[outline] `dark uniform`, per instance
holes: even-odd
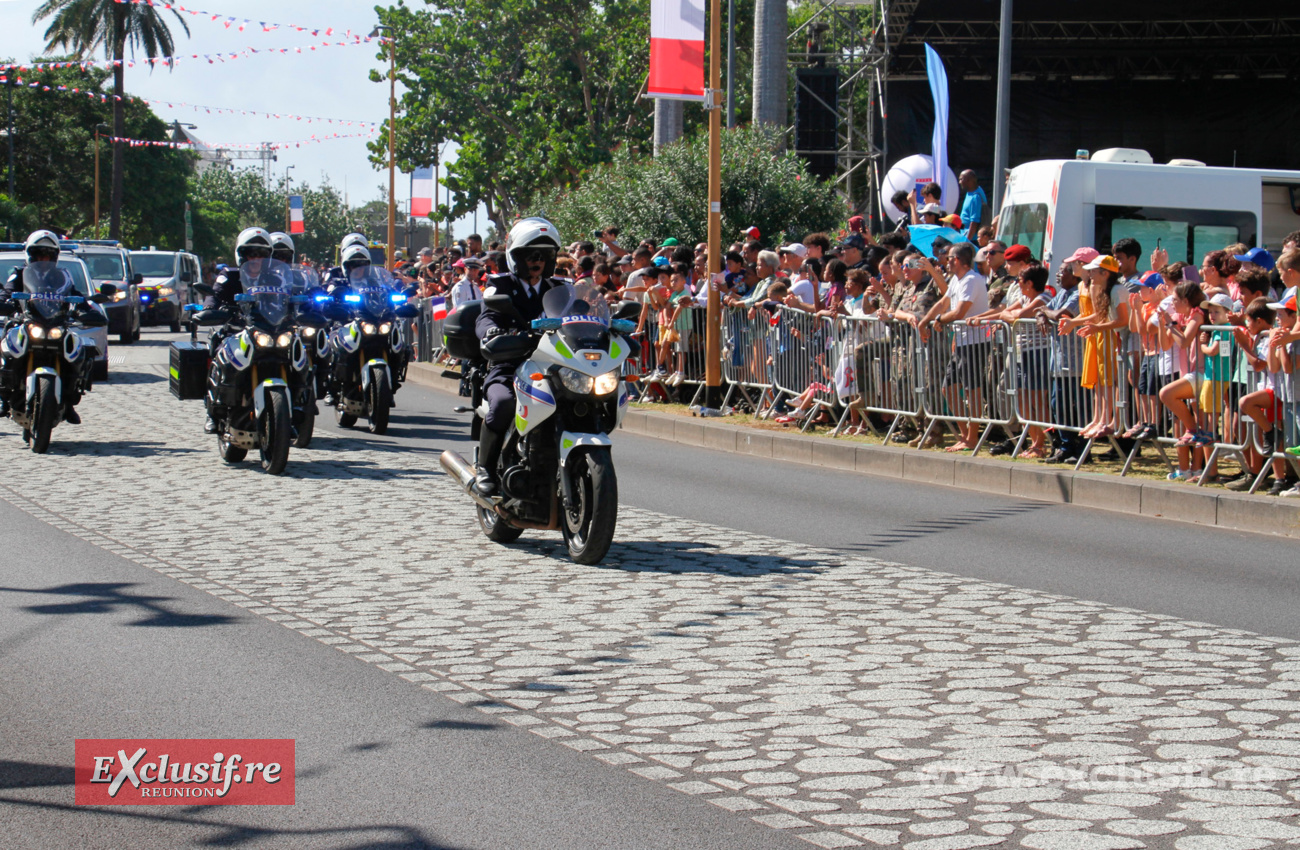
[[[543,316],[542,296],[552,288],[566,285],[565,281],[553,278],[543,278],[536,288],[532,288],[511,273],[489,275],[485,293],[492,289],[496,295],[509,295],[523,322],[514,316],[484,309],[477,320],[475,329],[480,340],[485,342],[492,337],[505,333],[519,333],[530,332],[529,322]],[[504,434],[513,420],[515,407],[514,376],[521,361],[507,363],[494,361],[484,381],[484,396],[489,408],[485,423],[487,428],[497,434]]]

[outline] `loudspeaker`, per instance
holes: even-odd
[[[837,112],[839,73],[835,68],[800,68],[796,70],[795,136],[796,150],[807,162],[810,173],[822,179],[829,179],[835,176],[837,168],[837,154],[824,152],[838,149],[838,116]],[[803,153],[806,151],[818,151],[823,153]]]

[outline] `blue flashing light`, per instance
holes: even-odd
[[[407,299],[405,295],[399,294],[393,294],[389,297],[392,303],[404,303]]]
[[[317,302],[325,302],[330,300],[329,295],[318,295],[313,299]]]
[[[140,297],[142,302],[146,302],[150,300],[150,296],[142,294]]]
[[[362,299],[360,295],[350,294],[345,296],[344,295],[344,300],[350,303],[360,303]]]

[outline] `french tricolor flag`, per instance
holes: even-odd
[[[289,199],[290,223],[290,235],[305,233],[305,227],[303,213],[303,196],[291,195]]]
[[[412,176],[411,217],[427,217],[432,211],[432,203],[434,186],[432,165],[420,168],[416,168]]]
[[[651,42],[647,97],[701,101],[705,98],[704,70],[705,20],[704,0],[651,0]]]
[[[432,311],[432,319],[436,321],[445,319],[448,314],[446,297],[434,297],[429,299],[429,304]]]

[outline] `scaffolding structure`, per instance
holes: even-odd
[[[805,98],[836,115],[836,143],[833,149],[807,149],[796,147],[796,153],[806,156],[835,155],[835,186],[857,213],[870,216],[874,225],[884,220],[880,189],[888,154],[886,127],[887,105],[887,80],[891,53],[906,31],[919,0],[819,0],[811,16],[788,34],[788,60],[795,68],[796,98]],[[832,104],[799,77],[799,68],[832,69],[837,75],[837,93]]]

